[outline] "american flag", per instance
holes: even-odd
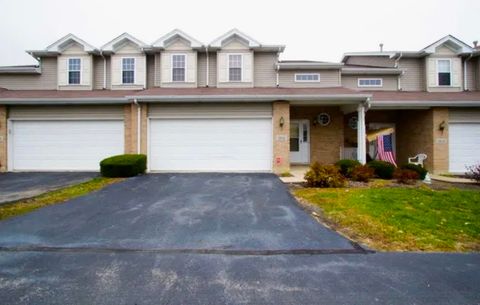
[[[392,134],[388,134],[390,135],[379,135],[377,138],[377,144],[378,158],[383,161],[385,161],[391,163],[396,166],[395,157],[393,151],[392,138]]]

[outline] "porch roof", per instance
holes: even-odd
[[[436,92],[414,91],[410,92],[400,91],[372,91],[364,93],[371,94],[371,108],[395,108],[402,107],[407,108],[440,106],[449,107],[476,107],[480,106],[480,91],[447,92]]]

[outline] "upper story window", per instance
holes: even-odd
[[[302,73],[298,74],[295,74],[295,82],[320,82],[320,74],[318,73]]]
[[[449,59],[439,59],[437,62],[438,85],[441,86],[450,86],[451,84],[451,63]]]
[[[125,84],[132,84],[134,83],[135,59],[133,58],[123,58],[122,61],[122,83]]]
[[[79,84],[80,84],[81,78],[81,59],[77,58],[69,58],[68,61],[68,84],[72,85]]]
[[[228,58],[229,70],[229,81],[242,81],[242,55],[240,54],[230,54]]]
[[[363,78],[365,79],[358,79],[358,87],[382,87],[383,85],[383,79],[379,78],[367,78],[369,79]]]
[[[186,59],[186,55],[182,54],[175,54],[173,55],[172,56],[172,81],[175,82],[184,82],[185,80]]]

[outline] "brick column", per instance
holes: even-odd
[[[448,108],[434,108],[430,111],[432,111],[433,120],[432,124],[433,132],[433,154],[432,158],[433,168],[433,173],[444,173],[448,172],[449,168],[449,135],[448,128],[449,116],[449,112]],[[440,131],[440,124],[444,123],[444,129]]]
[[[146,104],[141,104],[141,149],[140,153],[147,155],[147,151],[148,127],[148,105]]]
[[[7,171],[7,133],[7,107],[5,106],[1,106],[0,104],[0,172],[4,172]]]
[[[272,123],[273,125],[273,172],[278,174],[290,171],[290,144],[289,140],[290,134],[290,107],[289,102],[283,101],[273,102],[273,119]],[[283,126],[281,126],[281,121],[283,121]]]
[[[140,109],[140,128],[141,132],[140,137],[140,153],[145,154],[147,153],[147,116],[148,106],[145,104],[141,104],[137,105],[132,103],[124,106],[124,114],[125,142],[125,153],[132,154],[138,154],[138,109]]]

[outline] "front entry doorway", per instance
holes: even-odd
[[[305,164],[310,163],[310,131],[309,120],[292,120],[290,123],[290,163]]]

